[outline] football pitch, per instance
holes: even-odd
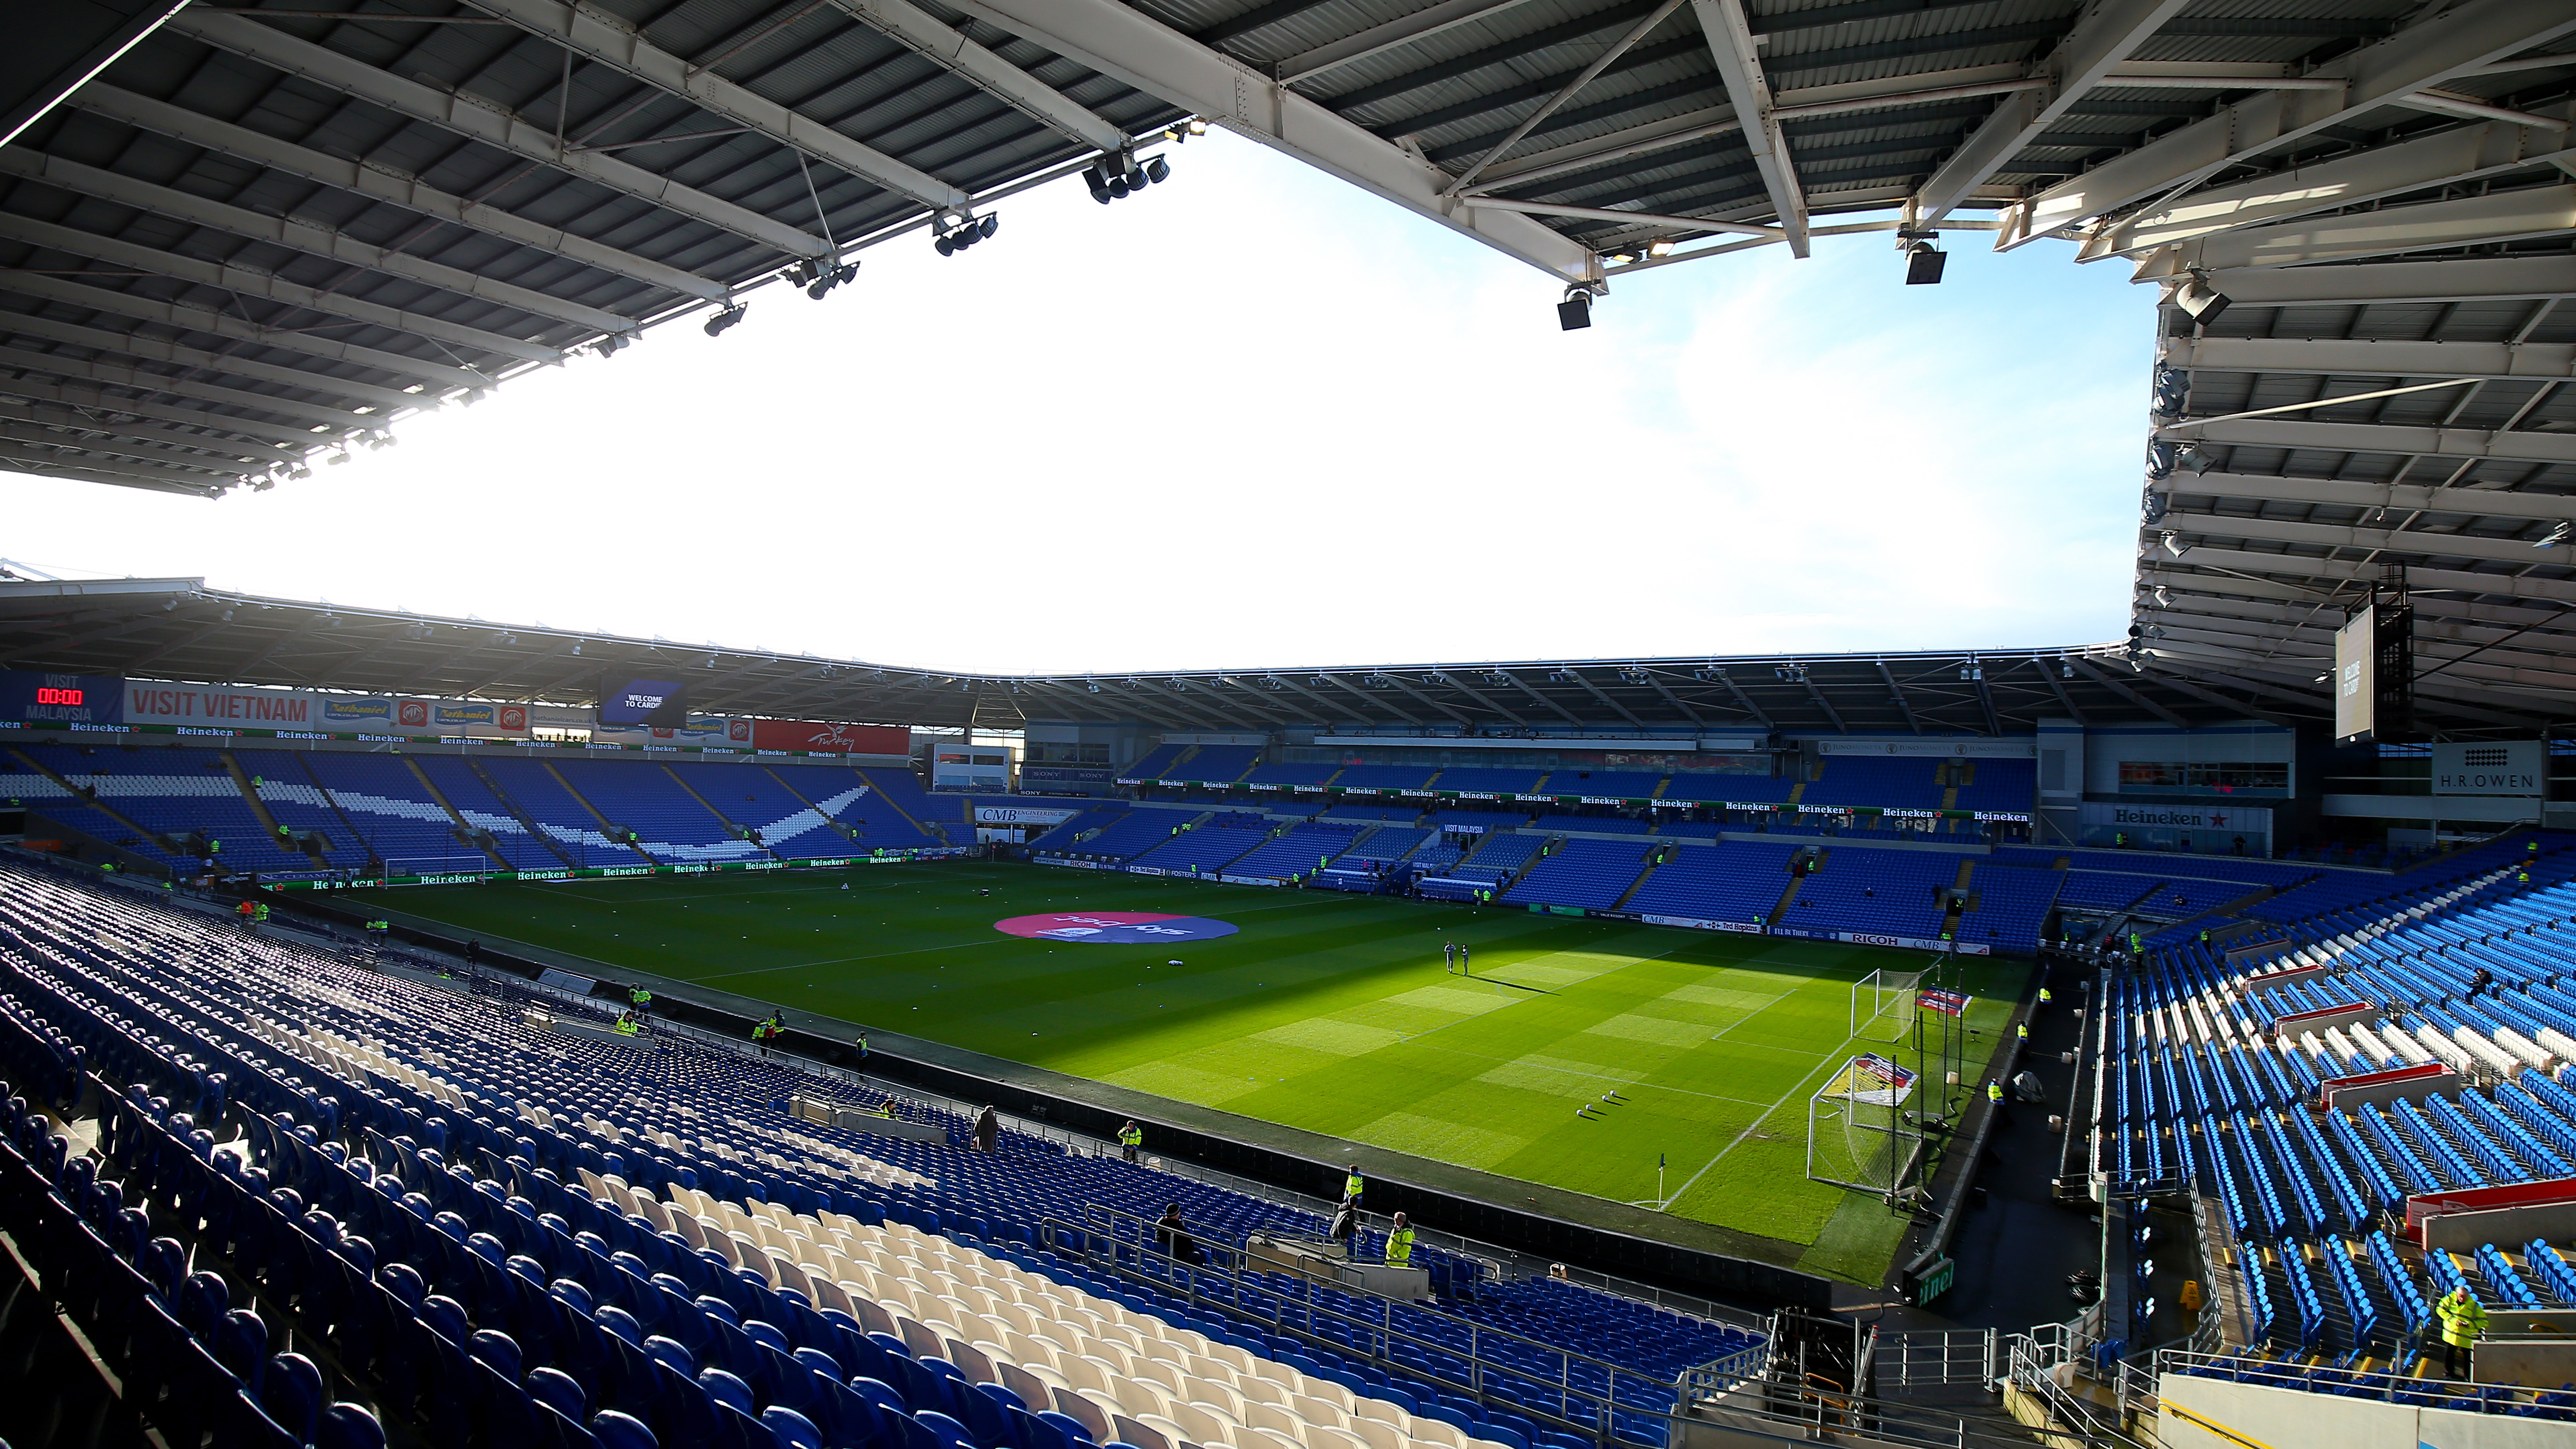
[[[838,871],[440,887],[407,890],[385,904],[483,938],[517,941],[1144,1092],[1697,1220],[1783,1243],[1804,1269],[1870,1282],[1884,1271],[1899,1225],[1876,1200],[1805,1179],[1807,1099],[1848,1056],[1876,1045],[1849,1036],[1851,985],[1874,970],[1920,970],[1923,953],[1385,898],[1156,879],[1016,864],[942,863]],[[2023,962],[1968,960],[1970,1073],[1980,1069],[2027,971]],[[1113,913],[1145,913],[1230,924],[1232,933],[1191,940],[1118,926]],[[1445,970],[1442,945],[1469,947],[1471,976]],[[1175,921],[1157,931],[1214,930]]]

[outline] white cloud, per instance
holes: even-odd
[[[10,557],[107,574],[188,575],[258,593],[963,669],[1089,669],[2054,644],[2111,638],[2124,623],[2152,299],[2047,247],[1996,257],[1957,239],[1945,286],[1906,289],[1884,234],[1824,240],[1806,262],[1772,248],[1622,278],[1587,333],[1557,331],[1551,283],[1521,265],[1251,145],[1216,136],[1180,151],[1170,183],[1103,208],[1070,183],[1004,203],[995,240],[945,260],[915,236],[869,252],[858,281],[819,304],[772,287],[722,340],[681,323],[621,355],[520,378],[481,405],[403,422],[401,446],[217,504],[0,475]]]

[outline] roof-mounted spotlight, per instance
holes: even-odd
[[[2576,522],[2562,520],[2557,523],[2540,539],[2534,542],[2532,546],[2536,548],[2549,548],[2568,544],[2572,536],[2576,536]]]
[[[2156,604],[2160,607],[2171,607],[2170,592],[2168,586],[2160,584],[2154,587],[2153,594]]]
[[[718,337],[742,321],[747,309],[745,304],[737,302],[712,314],[703,326],[704,333],[710,337]]]
[[[1591,325],[1591,309],[1593,294],[1590,289],[1578,284],[1567,289],[1557,308],[1561,331],[1588,329]]]
[[[955,226],[938,234],[934,242],[934,249],[944,256],[952,255],[982,240],[990,239],[998,229],[998,216],[989,214],[979,219],[968,215]]]
[[[2204,274],[2194,272],[2174,291],[2172,304],[2199,325],[2206,326],[2215,322],[2231,304],[2233,300],[2209,284]]]
[[[626,335],[611,333],[602,336],[595,345],[595,352],[602,358],[611,357],[631,344],[634,339]]]
[[[2178,558],[2186,551],[2178,544],[2178,531],[2168,530],[2160,534],[2159,543],[2168,553]]]
[[[852,261],[826,270],[820,270],[805,286],[806,294],[813,300],[821,300],[832,290],[855,279],[859,263]]]
[[[2149,479],[2159,481],[2169,477],[2177,465],[2179,454],[2179,445],[2169,440],[2159,439],[2150,443],[2146,452],[2146,474]]]
[[[1907,260],[1905,285],[1928,285],[1941,283],[1946,263],[1946,255],[1929,234],[1915,237],[1906,248]]]

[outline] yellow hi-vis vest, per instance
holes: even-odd
[[[1346,1177],[1345,1190],[1346,1197],[1358,1197],[1363,1193],[1365,1185],[1363,1177],[1355,1172]]]
[[[2484,1331],[2488,1318],[2487,1309],[2472,1296],[2455,1289],[2435,1305],[2440,1320],[2444,1342],[2455,1346],[2468,1347]]]
[[[1129,1127],[1121,1131],[1119,1138],[1122,1145],[1128,1147],[1136,1147],[1141,1145],[1143,1135],[1140,1128]]]
[[[1390,1265],[1407,1267],[1414,1244],[1415,1232],[1408,1227],[1391,1231],[1386,1240],[1385,1261]]]

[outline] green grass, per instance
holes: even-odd
[[[1653,1203],[1662,1153],[1670,1213],[1814,1249],[1813,1270],[1875,1280],[1894,1244],[1882,1206],[1804,1178],[1805,1102],[1830,1069],[1867,1044],[1846,1040],[1850,983],[1878,968],[1918,969],[1920,953],[1345,895],[1188,883],[1018,865],[944,864],[840,872],[422,888],[387,903],[483,936],[517,940],[1150,1093],[1621,1202]],[[1210,915],[1239,925],[1236,936],[1179,945],[1087,945],[1003,936],[990,923],[1009,916],[1075,908]],[[1972,1023],[1990,1035],[2023,976],[2018,962],[1971,965]],[[1445,974],[1440,945],[1453,938],[1472,947],[1475,980]],[[1621,1098],[1582,1118],[1574,1109],[1615,1089]]]

